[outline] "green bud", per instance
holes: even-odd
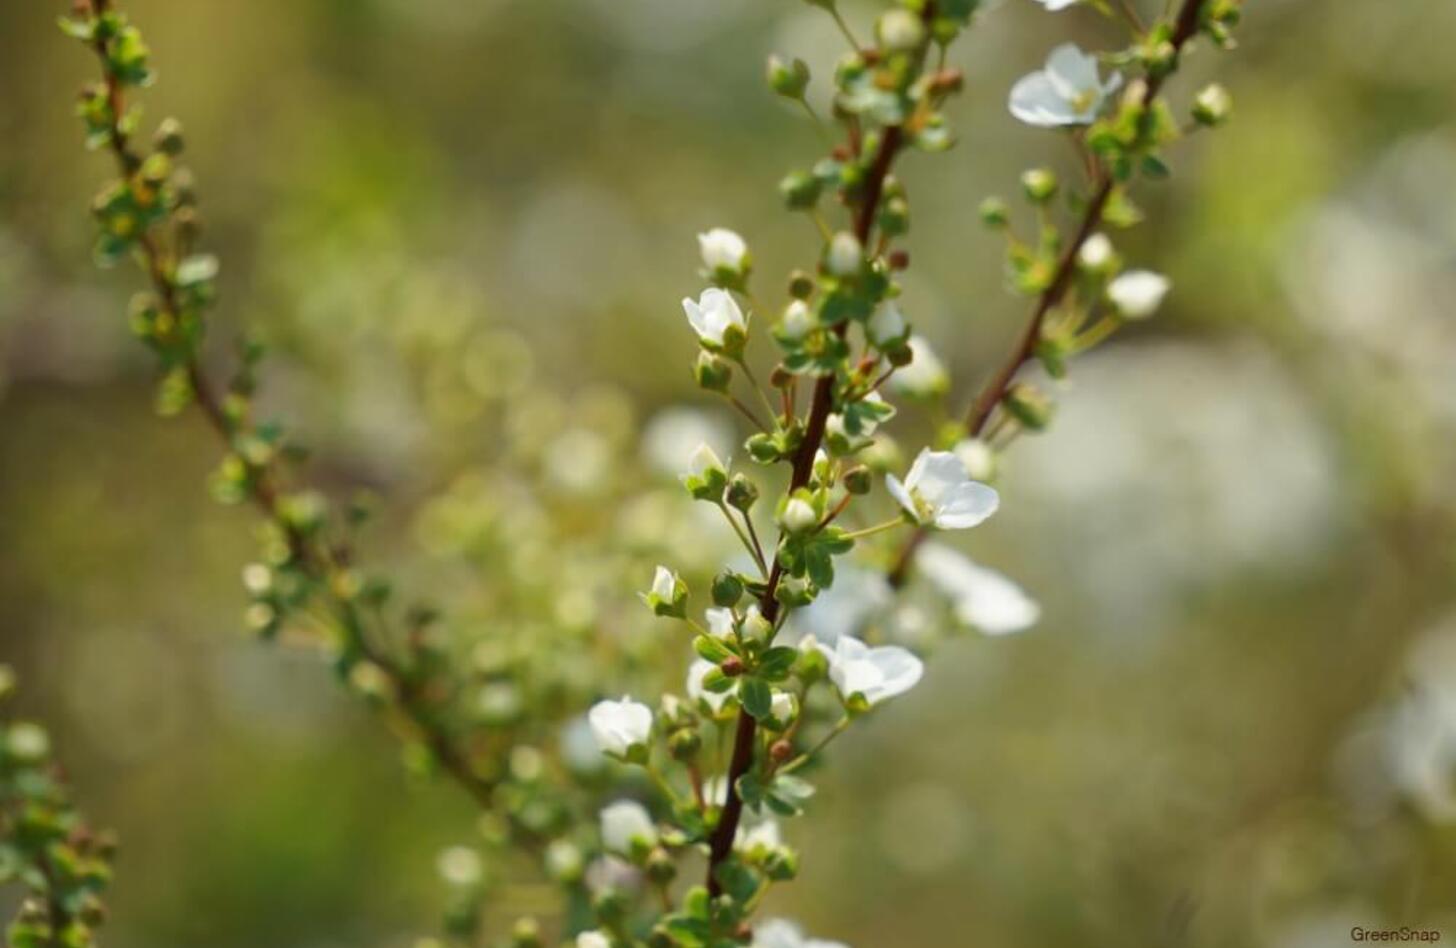
[[[812,296],[816,284],[813,276],[804,270],[796,270],[791,273],[788,290],[791,297],[800,300],[807,300]]]
[[[1008,390],[1003,398],[1002,403],[1006,410],[1027,429],[1033,431],[1043,431],[1050,422],[1054,412],[1054,404],[1044,392],[1029,383],[1017,383]]]
[[[726,569],[715,577],[712,584],[711,593],[715,605],[722,608],[729,608],[737,604],[744,594],[744,585],[737,575]]]
[[[694,370],[694,377],[700,388],[708,391],[725,392],[732,378],[733,370],[728,361],[710,352],[700,351]]]
[[[689,761],[695,758],[701,748],[702,743],[700,735],[694,729],[684,728],[672,732],[669,736],[667,741],[669,752],[674,759],[681,761]]]
[[[786,847],[776,847],[764,859],[762,864],[765,874],[774,881],[788,881],[797,877],[799,870],[799,858],[796,852]]]
[[[648,854],[645,868],[649,879],[660,887],[671,883],[677,874],[677,868],[670,854],[661,847],[656,847]]]
[[[185,145],[181,123],[175,118],[169,117],[164,119],[159,125],[154,136],[154,146],[164,154],[175,157],[179,155],[184,151]]]
[[[775,438],[766,432],[761,432],[749,437],[745,443],[745,447],[751,458],[759,463],[767,464],[776,461],[780,456],[780,450]]]
[[[864,495],[870,492],[873,486],[873,475],[865,465],[857,465],[844,472],[842,482],[848,492],[855,495]]]
[[[1055,175],[1051,170],[1044,168],[1030,169],[1023,173],[1021,180],[1026,197],[1035,204],[1045,204],[1050,202],[1056,195],[1058,188],[1058,181]]]
[[[534,918],[524,917],[517,920],[512,928],[510,944],[513,948],[541,948],[545,944],[542,940],[539,925]]]
[[[807,210],[816,206],[822,193],[823,184],[822,180],[810,174],[802,172],[791,172],[780,181],[779,190],[788,208],[792,210]]]
[[[1197,123],[1206,127],[1215,127],[1227,121],[1231,112],[1232,104],[1231,97],[1226,88],[1219,84],[1215,83],[1207,86],[1200,91],[1195,98],[1192,110],[1192,116]]]
[[[760,496],[758,487],[746,475],[739,473],[731,476],[724,498],[729,505],[746,513],[752,508]]]
[[[1007,206],[1003,200],[993,196],[983,200],[979,208],[979,215],[982,222],[986,227],[998,230],[1003,229],[1009,224],[1009,214]]]
[[[766,70],[768,84],[775,93],[788,99],[797,100],[802,98],[810,78],[809,67],[799,58],[788,62],[776,55],[772,55],[768,58]]]
[[[879,222],[881,230],[886,236],[893,237],[904,235],[909,229],[909,203],[902,197],[894,197],[885,202],[879,216]]]

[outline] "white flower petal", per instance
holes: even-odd
[[[934,521],[936,526],[942,529],[966,529],[979,525],[995,513],[999,506],[999,496],[995,489],[977,482],[967,481],[952,487],[937,506]]]

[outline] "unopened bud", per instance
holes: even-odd
[[[1039,389],[1029,383],[1017,383],[1007,391],[1002,402],[1007,411],[1027,429],[1033,431],[1043,431],[1050,422],[1054,411],[1054,405],[1050,398]]]
[[[788,62],[776,55],[772,55],[768,58],[766,71],[768,84],[774,92],[783,97],[795,100],[802,98],[810,78],[809,67],[800,58]]]
[[[1045,168],[1036,168],[1025,171],[1021,178],[1024,192],[1029,200],[1037,204],[1046,204],[1054,198],[1058,189],[1058,180],[1053,172]]]

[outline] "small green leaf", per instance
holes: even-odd
[[[768,683],[763,678],[752,675],[743,677],[739,691],[739,697],[745,711],[756,719],[761,720],[769,716],[772,700],[772,691]]]

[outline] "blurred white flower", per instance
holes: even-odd
[[[853,234],[842,231],[833,236],[826,251],[825,263],[829,272],[836,276],[850,276],[858,273],[863,264],[863,248],[860,242]]]
[[[843,634],[855,634],[867,619],[893,603],[894,593],[880,570],[871,570],[847,563],[836,567],[836,578],[832,586],[820,592],[808,606],[793,611],[791,621],[807,633],[823,641],[832,642]]]
[[[1099,232],[1091,235],[1083,243],[1078,252],[1078,263],[1087,270],[1098,271],[1107,266],[1113,259],[1114,249],[1110,239],[1104,234]]]
[[[817,646],[828,661],[830,678],[845,699],[860,693],[871,706],[906,692],[917,684],[923,675],[923,663],[913,653],[899,646],[871,647],[851,636],[841,635],[832,646],[821,644]]]
[[[740,235],[730,229],[722,228],[713,228],[708,231],[697,235],[702,262],[709,271],[724,270],[741,273],[747,260],[748,250],[746,243]]]
[[[726,465],[708,443],[702,442],[694,451],[689,461],[691,473],[701,478],[714,471],[726,472]]]
[[[989,635],[1001,635],[1021,631],[1035,624],[1040,615],[1040,607],[1015,583],[1000,573],[978,565],[957,550],[940,543],[926,542],[917,552],[915,562],[925,577],[952,601],[957,617],[962,621]]]
[[[818,939],[806,938],[798,925],[784,919],[768,919],[755,926],[753,938],[749,948],[849,948],[843,943]]]
[[[454,846],[441,851],[437,861],[437,869],[442,879],[449,885],[461,888],[468,888],[478,885],[483,878],[484,864],[478,852],[471,848],[463,846]]]
[[[1040,127],[1053,127],[1090,123],[1095,119],[1106,97],[1121,85],[1121,76],[1115,72],[1105,83],[1100,79],[1097,58],[1082,51],[1074,44],[1069,43],[1056,47],[1049,56],[1043,70],[1029,74],[1017,82],[1010,93],[1009,108],[1013,115],[1021,121]]]
[[[653,714],[648,707],[624,696],[620,701],[604,700],[593,706],[588,715],[590,725],[599,747],[604,753],[625,754],[635,745],[645,744],[652,729]]]
[[[797,299],[789,303],[785,309],[780,325],[780,332],[785,339],[796,341],[803,339],[814,327],[814,318],[807,303]]]
[[[701,444],[707,444],[722,456],[732,448],[735,438],[733,428],[722,416],[687,407],[670,407],[655,414],[646,424],[642,438],[642,450],[647,460],[664,475],[676,476],[680,471],[681,460]]]
[[[659,565],[655,568],[654,576],[649,592],[664,601],[671,602],[676,594],[677,576],[665,566]]]
[[[1171,287],[1170,281],[1160,274],[1146,270],[1134,270],[1123,273],[1111,281],[1107,289],[1109,299],[1124,318],[1135,320],[1151,316],[1160,306]]]
[[[724,705],[733,693],[732,689],[721,693],[717,693],[707,690],[703,683],[704,677],[717,668],[716,664],[700,658],[694,660],[688,670],[686,681],[686,692],[692,700],[706,702],[715,714],[721,711]]]
[[[579,934],[576,938],[575,943],[576,948],[611,948],[611,942],[609,936],[600,930],[590,930]]]
[[[897,8],[888,11],[881,15],[876,26],[877,35],[881,44],[885,49],[899,51],[912,50],[918,47],[925,37],[925,27],[919,14],[907,9]]]
[[[1082,2],[1082,0],[1033,0],[1051,11],[1058,11],[1063,10]]]
[[[973,480],[985,482],[993,478],[996,471],[996,453],[987,441],[978,437],[962,439],[952,449],[954,454],[959,458],[966,470],[967,476]]]
[[[886,475],[887,488],[894,498],[917,523],[942,529],[962,529],[976,526],[994,514],[999,504],[999,496],[993,488],[968,478],[965,467],[957,455],[950,452],[937,452],[926,449],[920,453],[903,482],[893,475]]]
[[[631,853],[635,840],[650,847],[657,843],[657,828],[650,814],[640,803],[632,800],[620,800],[603,808],[600,813],[600,830],[603,846],[609,851],[625,855]]]
[[[789,692],[775,690],[772,695],[770,710],[770,715],[777,721],[783,723],[790,722],[796,714],[798,705],[795,696]]]
[[[740,823],[735,839],[735,848],[748,852],[758,848],[775,849],[783,845],[779,824],[773,817],[769,816],[750,826],[747,822]]]
[[[718,638],[728,638],[732,636],[735,627],[733,611],[728,608],[709,608],[704,612],[710,634]]]
[[[867,325],[867,332],[872,342],[878,347],[884,348],[886,344],[897,342],[905,336],[908,326],[903,314],[893,300],[887,300],[876,309]]]
[[[943,364],[931,348],[927,339],[919,335],[912,335],[908,342],[913,357],[911,363],[897,368],[887,383],[894,392],[908,396],[926,398],[945,392],[949,384],[949,376]]]
[[[728,291],[715,287],[705,289],[696,302],[689,298],[683,298],[682,307],[693,329],[702,341],[721,347],[725,340],[725,334],[731,329],[746,333],[747,321],[733,296]]]

